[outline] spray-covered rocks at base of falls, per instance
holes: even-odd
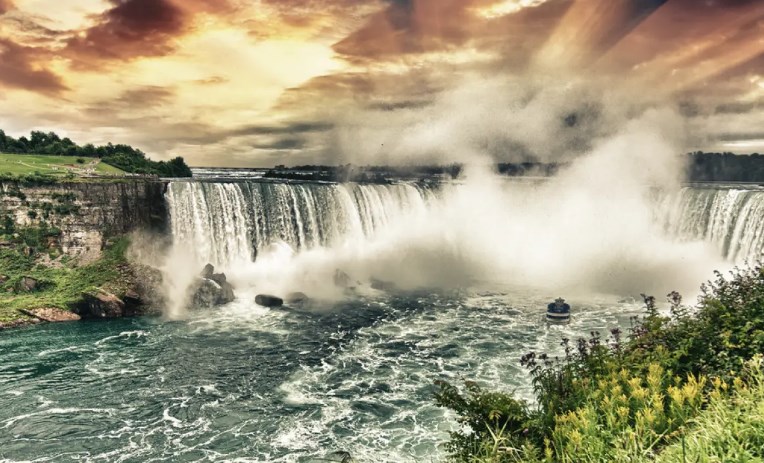
[[[196,308],[208,308],[229,303],[235,300],[234,288],[227,280],[225,273],[214,273],[214,266],[211,264],[207,264],[202,271],[199,277],[192,288],[191,307]]]

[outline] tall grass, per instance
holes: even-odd
[[[626,337],[617,328],[604,341],[596,331],[589,338],[576,341],[561,340],[566,354],[560,360],[532,352],[522,357],[521,362],[531,373],[537,405],[533,407],[507,394],[486,391],[472,383],[466,383],[464,390],[443,381],[435,398],[438,404],[456,411],[464,428],[452,433],[446,447],[454,461],[487,462],[540,461],[551,462],[642,462],[665,458],[669,461],[760,461],[764,438],[761,392],[761,358],[756,356],[764,351],[764,273],[760,265],[747,269],[737,269],[727,277],[717,274],[716,279],[703,287],[703,294],[696,308],[685,307],[677,293],[668,294],[672,316],[660,316],[653,297],[644,296],[646,315],[636,320]],[[731,429],[736,429],[736,435],[724,436]]]

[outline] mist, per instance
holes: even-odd
[[[423,164],[538,161],[547,162],[571,161],[589,152],[599,140],[615,135],[631,120],[651,108],[674,105],[672,100],[655,101],[660,95],[647,96],[623,79],[589,76],[585,79],[572,74],[561,76],[538,72],[531,74],[489,77],[470,74],[449,85],[447,90],[436,93],[427,104],[388,110],[355,106],[343,109],[334,117],[335,125],[326,157],[328,162],[348,162],[356,164],[394,165]]]
[[[451,184],[444,184],[424,210],[410,211],[370,236],[350,236],[332,246],[292,251],[286,243],[276,243],[259,250],[256,263],[247,255],[215,264],[218,271],[225,271],[240,298],[253,298],[256,293],[285,294],[300,291],[315,299],[334,301],[371,293],[370,281],[381,280],[401,290],[428,289],[510,288],[547,294],[635,296],[644,293],[663,295],[675,289],[691,297],[714,270],[728,267],[714,247],[704,242],[679,242],[665,232],[656,217],[655,191],[669,195],[680,187],[685,173],[683,150],[688,141],[686,120],[670,101],[662,105],[631,91],[626,84],[603,79],[556,81],[549,77],[471,78],[437,95],[431,104],[388,111],[355,108],[335,122],[332,148],[341,158],[358,164],[414,164],[463,162],[463,176]],[[177,237],[173,248],[159,254],[172,318],[182,317],[189,300],[188,289],[210,257],[208,243],[196,236]],[[553,178],[542,180],[510,180],[493,172],[495,161],[564,162],[566,167]],[[338,270],[349,274],[354,291],[335,285],[332,279]]]
[[[500,178],[481,164],[470,164],[460,182],[445,187],[424,213],[411,214],[369,239],[349,241],[337,247],[313,249],[298,253],[267,254],[255,264],[240,265],[233,273],[253,283],[253,289],[284,294],[295,290],[327,297],[340,297],[340,290],[330,284],[335,269],[343,270],[362,286],[372,278],[387,281],[404,290],[422,287],[450,289],[475,285],[513,286],[554,293],[634,295],[644,292],[663,294],[676,289],[693,295],[714,269],[727,267],[714,248],[704,243],[679,243],[667,236],[654,219],[655,207],[649,192],[655,189],[668,193],[680,186],[683,158],[675,153],[681,138],[681,118],[669,110],[650,110],[598,144],[557,177],[546,181],[520,182]]]

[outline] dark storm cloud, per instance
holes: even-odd
[[[64,53],[75,60],[75,64],[86,67],[97,67],[107,60],[127,60],[139,57],[152,56],[163,56],[173,51],[173,40],[188,31],[194,14],[206,12],[225,12],[232,8],[226,0],[195,0],[179,2],[168,0],[110,0],[113,7],[102,14],[97,24],[68,40]]]
[[[8,39],[0,38],[0,85],[13,88],[17,88],[50,95],[58,95],[67,89],[61,78],[57,75],[38,64],[50,58],[47,52],[36,48],[20,45]]]
[[[69,40],[65,51],[76,58],[116,60],[128,59],[143,56],[164,55],[172,49],[168,42],[172,37],[180,34],[184,26],[183,12],[167,0],[128,0],[117,2],[115,6],[102,15],[98,24],[85,31],[83,36],[78,36]]]

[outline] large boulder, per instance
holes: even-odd
[[[207,278],[199,278],[194,286],[192,290],[191,305],[194,308],[208,308],[229,303],[235,300],[235,296],[232,285],[226,281],[218,279],[218,281]]]
[[[16,287],[17,291],[22,292],[31,292],[35,291],[38,287],[38,280],[32,277],[24,276],[17,282]]]
[[[212,264],[208,263],[209,264],[206,264],[202,271],[200,275],[202,278],[209,279],[214,273],[214,267]]]
[[[232,302],[235,298],[233,287],[227,280],[225,273],[213,273],[207,278],[217,283],[221,287],[222,291],[222,297],[220,301],[221,304]]]
[[[210,308],[220,304],[218,301],[223,298],[223,291],[220,285],[211,279],[201,278],[196,283],[191,300],[191,306],[194,308]]]
[[[83,301],[80,305],[79,314],[88,318],[120,318],[125,316],[125,303],[115,295],[103,290],[97,290],[95,291],[83,293]]]
[[[257,304],[266,307],[281,307],[284,301],[280,298],[275,296],[263,294],[256,295],[255,301]]]

